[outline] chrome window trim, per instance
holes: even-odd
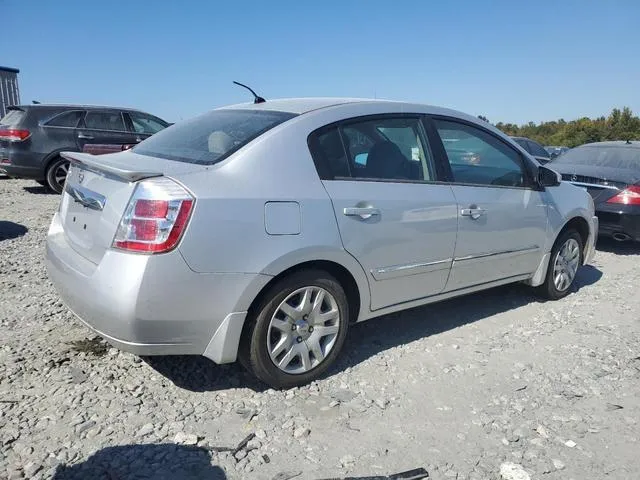
[[[611,185],[606,185],[587,183],[579,182],[575,182],[564,180],[562,181],[567,181],[567,182],[580,187],[596,188],[605,189],[616,190],[616,191],[620,190],[619,188]]]

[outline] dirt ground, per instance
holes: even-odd
[[[44,238],[59,200],[34,182],[0,178],[0,478],[60,479],[197,478],[319,479],[352,476],[382,476],[422,467],[435,479],[632,479],[640,476],[640,246],[600,241],[594,265],[581,269],[574,292],[559,302],[542,302],[521,284],[500,288],[358,324],[352,329],[340,361],[325,378],[306,387],[285,391],[266,390],[238,365],[219,366],[199,357],[169,357],[139,358],[106,346],[63,307],[47,278],[43,258]]]

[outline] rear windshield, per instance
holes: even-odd
[[[569,150],[554,160],[553,164],[581,165],[585,165],[623,169],[640,170],[640,148],[634,147],[615,146],[611,147],[594,147],[584,146]]]
[[[215,110],[189,120],[179,123],[157,133],[142,142],[132,149],[135,153],[194,164],[210,165],[222,160],[268,130],[295,116],[290,113],[271,111],[243,110]]]
[[[9,110],[7,114],[0,120],[0,125],[11,126],[15,126],[19,124],[22,120],[25,114],[25,112],[21,110]]]

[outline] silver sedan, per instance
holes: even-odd
[[[579,267],[592,258],[598,223],[589,193],[561,180],[555,172],[537,163],[526,151],[491,125],[461,112],[418,104],[354,99],[290,99],[223,107],[171,126],[128,151],[96,157],[81,153],[64,153],[71,163],[59,209],[49,228],[46,253],[49,274],[61,297],[78,318],[113,345],[140,355],[199,354],[221,364],[239,360],[259,378],[275,388],[302,385],[322,375],[338,357],[351,324],[389,313],[513,282],[525,282],[547,298],[557,299],[569,294]]]

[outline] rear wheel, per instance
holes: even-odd
[[[538,287],[538,292],[543,296],[549,299],[554,300],[565,297],[570,291],[576,277],[577,271],[582,264],[583,256],[583,248],[582,239],[578,232],[573,229],[569,229],[562,234],[557,240],[552,249],[545,282]]]
[[[254,309],[245,332],[240,350],[240,361],[262,381],[275,388],[287,388],[306,384],[322,375],[337,358],[347,336],[349,317],[348,301],[344,290],[338,281],[326,272],[318,270],[296,272],[276,283]]]
[[[46,171],[46,183],[49,188],[55,192],[60,194],[62,192],[68,171],[69,163],[70,162],[60,157],[58,157],[52,161]]]

